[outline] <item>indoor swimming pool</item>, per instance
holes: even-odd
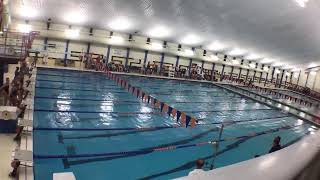
[[[130,76],[120,76],[133,86],[140,88],[152,96],[197,119],[198,123],[195,128],[181,126],[176,120],[137,98],[108,78],[105,74],[96,72],[84,72],[65,70],[38,68],[37,72],[34,105],[34,164],[35,180],[47,179],[57,172],[73,172],[77,180],[134,179],[170,179],[188,175],[195,167],[194,161],[199,158],[205,159],[208,171],[213,166],[217,168],[254,158],[255,155],[262,155],[268,153],[274,137],[281,136],[281,146],[287,146],[297,141],[306,135],[312,132],[317,128],[283,111],[280,111],[228,91],[212,84]],[[211,144],[205,144],[206,141],[219,141],[219,148]],[[223,123],[221,140],[218,138]]]

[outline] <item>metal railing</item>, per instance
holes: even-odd
[[[31,47],[33,41],[35,37],[38,33],[36,32],[24,33],[18,32],[4,31],[0,36],[0,55],[1,57],[5,57],[17,59],[21,60],[26,58],[28,53],[28,50],[32,48]]]

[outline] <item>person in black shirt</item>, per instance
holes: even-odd
[[[278,136],[276,137],[275,137],[273,141],[273,145],[271,149],[269,150],[269,154],[270,153],[280,150],[282,148],[280,144],[281,138],[282,137]]]

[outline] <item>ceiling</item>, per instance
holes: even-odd
[[[281,62],[287,65],[293,65],[297,67],[307,67],[311,64],[320,66],[320,1],[316,0],[310,0],[303,9],[298,5],[297,0],[12,0],[10,3],[10,9],[13,17],[21,19],[38,20],[46,21],[49,17],[54,22],[59,23],[80,25],[84,26],[111,29],[115,27],[109,27],[115,19],[127,20],[127,28],[120,31],[131,33],[137,31],[143,35],[150,36],[150,30],[155,27],[160,26],[169,31],[166,37],[159,38],[167,41],[180,43],[184,42],[184,38],[191,34],[196,35],[193,40],[198,41],[190,46],[197,46],[202,45],[204,48],[213,42],[219,42],[227,47],[226,51],[236,48],[240,48],[250,53],[254,53],[260,56],[273,59],[277,62]]]

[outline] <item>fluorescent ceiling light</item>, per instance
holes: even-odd
[[[161,38],[166,37],[170,35],[170,30],[167,28],[163,26],[159,26],[152,28],[148,33],[148,35],[152,37]]]
[[[114,30],[120,30],[118,31],[125,30],[129,29],[131,25],[129,21],[127,21],[129,20],[123,17],[119,17],[119,18],[113,20],[109,23],[109,27]]]
[[[111,36],[110,41],[111,43],[116,44],[120,44],[124,42],[124,39],[120,36]]]
[[[316,75],[318,73],[316,71],[312,71],[311,70],[310,75]]]
[[[300,69],[298,68],[293,68],[292,71],[295,72],[300,71]]]
[[[241,49],[236,48],[232,50],[227,53],[228,55],[233,56],[238,56],[243,55],[247,52]]]
[[[225,46],[218,42],[213,42],[212,44],[208,45],[208,49],[214,51],[221,51],[225,49]]]
[[[262,58],[258,55],[254,54],[251,54],[247,56],[246,55],[245,59],[252,60],[256,60]]]
[[[19,14],[23,17],[33,18],[33,17],[37,16],[37,10],[33,8],[25,6],[22,6],[19,11]]]
[[[210,59],[214,61],[218,61],[219,59],[219,57],[213,54],[214,55],[210,55]]]
[[[152,43],[151,45],[152,49],[159,50],[161,50],[163,48],[161,43]]]
[[[193,56],[194,55],[194,51],[189,49],[186,49],[184,52],[185,55],[188,56]]]
[[[184,44],[188,44],[188,45],[200,43],[200,38],[197,36],[193,34],[190,34],[188,35],[183,38],[182,37],[181,43]]]
[[[32,28],[31,25],[25,24],[18,24],[17,29],[20,31],[18,32],[25,33],[29,33],[30,32]]]
[[[260,61],[260,63],[267,64],[272,63],[274,60],[273,59],[265,58],[264,59]]]
[[[256,64],[255,66],[255,63],[252,63],[248,65],[250,66],[248,67],[255,68]]]
[[[304,8],[305,7],[309,0],[295,0],[298,4],[299,6]]]
[[[283,64],[285,63],[277,62],[275,63],[271,66],[278,67],[285,65]]]
[[[66,29],[65,31],[65,35],[69,38],[74,38],[78,37],[80,33],[79,29]]]
[[[69,22],[67,23],[73,23],[71,24],[78,23],[83,23],[86,19],[85,17],[82,13],[78,12],[74,12],[76,11],[67,13],[65,17],[64,16],[65,21]]]
[[[237,60],[232,60],[232,64],[237,65],[239,65],[241,63]]]
[[[318,66],[316,63],[312,63],[308,65],[308,68],[312,68]]]
[[[283,67],[283,69],[293,69],[294,67],[290,65]]]

